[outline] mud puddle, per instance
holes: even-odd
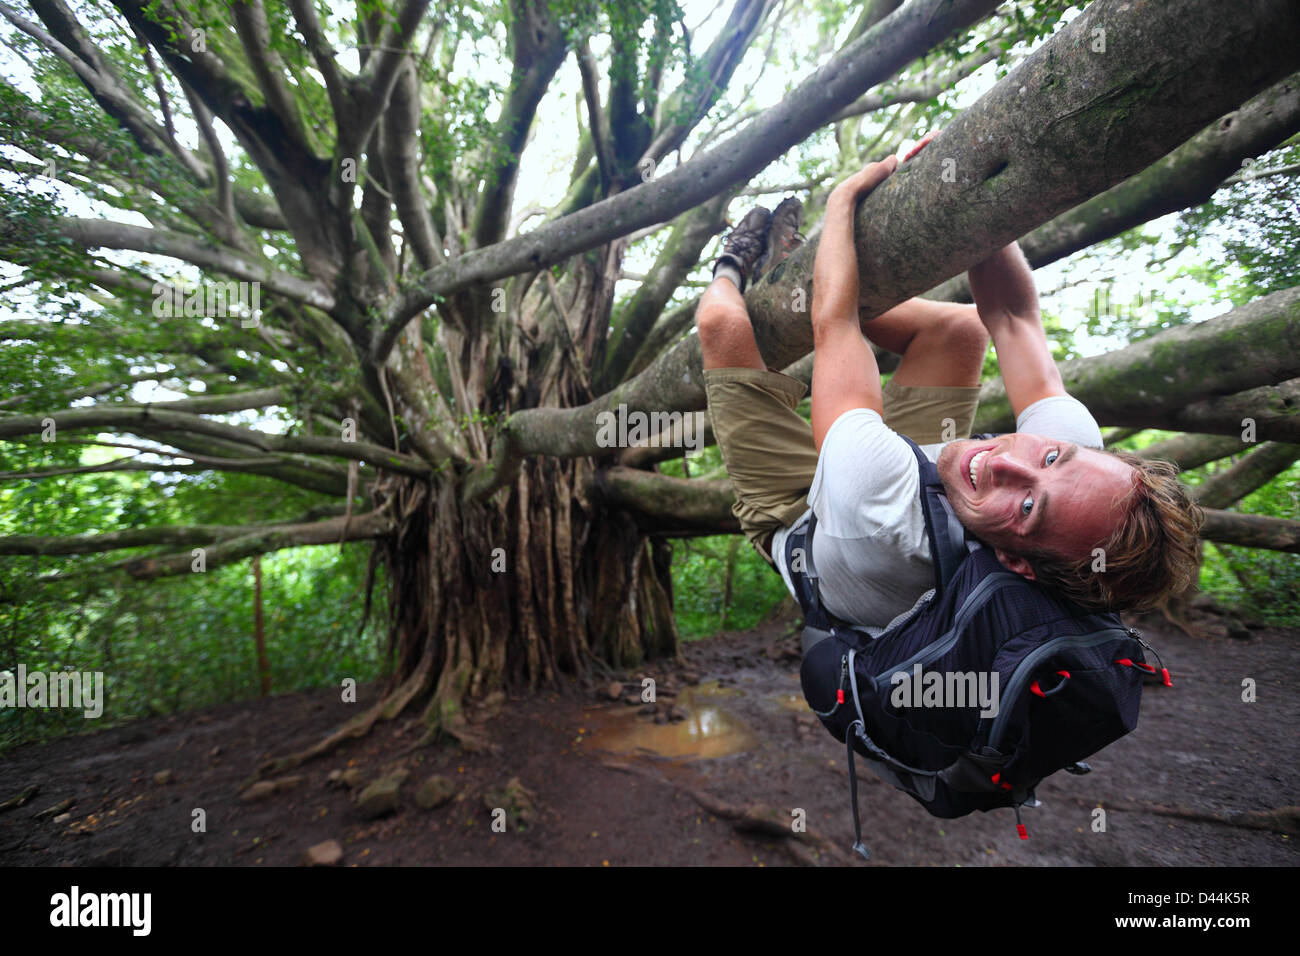
[[[587,747],[614,754],[640,756],[679,761],[713,759],[747,751],[755,747],[758,740],[747,724],[725,705],[726,699],[744,696],[744,691],[737,688],[720,686],[715,680],[683,689],[673,706],[686,714],[684,719],[657,724],[650,715],[627,708],[611,708],[589,712],[585,717],[587,735],[583,738]]]

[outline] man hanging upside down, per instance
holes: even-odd
[[[823,603],[832,614],[860,627],[880,628],[908,609],[934,583],[914,453],[900,435],[908,435],[938,467],[951,507],[969,533],[993,548],[1001,564],[1089,608],[1146,609],[1195,580],[1200,515],[1168,464],[1103,450],[1099,426],[1083,404],[1067,394],[1047,345],[1031,271],[1017,244],[1000,249],[968,271],[974,306],[913,299],[861,324],[858,311],[859,277],[853,232],[856,207],[898,165],[894,158],[868,166],[836,187],[829,199],[814,268],[811,316],[814,336],[811,425],[795,412],[806,386],[767,366],[757,346],[742,294],[760,268],[774,266],[798,246],[799,201],[787,198],[773,214],[760,207],[749,212],[729,236],[696,314],[709,408],[716,438],[738,499],[733,508],[747,537],[791,585],[783,551],[786,536],[811,508],[818,521],[813,547]],[[1018,430],[987,440],[967,439],[975,416],[982,364],[991,337]],[[872,342],[903,357],[885,387],[862,329]]]

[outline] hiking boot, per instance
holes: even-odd
[[[724,251],[715,263],[714,272],[716,277],[720,266],[729,265],[740,274],[739,290],[743,292],[748,280],[754,276],[756,267],[767,251],[769,234],[772,223],[772,214],[765,207],[759,206],[751,210],[730,233],[723,246]]]
[[[772,223],[768,241],[768,253],[760,263],[755,278],[769,271],[782,262],[806,240],[799,231],[802,215],[802,202],[794,197],[788,197],[779,204],[772,215]]]

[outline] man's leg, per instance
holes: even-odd
[[[989,337],[973,305],[949,303],[913,298],[867,322],[865,328],[868,338],[877,345],[903,357],[892,378],[901,385],[916,386],[965,387],[979,386],[984,359],[988,349]]]
[[[762,206],[751,211],[729,237],[714,270],[715,278],[703,295],[696,314],[697,329],[700,338],[703,368],[767,368],[757,345],[742,294],[744,286],[760,269],[777,265],[792,253],[804,239],[798,232],[803,208],[798,199],[786,198],[771,215]]]
[[[705,355],[704,379],[714,436],[737,498],[732,509],[747,539],[771,562],[771,535],[798,520],[807,508],[807,496],[816,470],[818,457],[809,423],[795,411],[808,388],[796,379],[765,367],[746,317],[725,307],[706,311],[702,302],[700,309],[700,336]],[[714,284],[728,283],[724,278]]]
[[[818,462],[810,425],[795,411],[807,388],[792,377],[768,369],[759,350],[739,286],[729,275],[744,283],[746,276],[724,266],[731,264],[725,255],[715,278],[702,297],[696,316],[709,409],[718,446],[736,495],[733,511],[746,535],[763,556],[771,561],[770,545],[773,532],[796,521],[806,509],[806,499]],[[743,236],[732,235],[727,250],[744,250]],[[747,255],[736,260],[748,272],[756,262],[757,256]]]
[[[981,374],[989,339],[974,306],[912,298],[865,324],[869,338],[878,345],[902,355],[902,361],[883,391],[886,424],[922,445],[968,437],[976,412]]]
[[[766,369],[766,365],[759,351],[743,298],[738,288],[729,278],[720,277],[714,279],[701,298],[696,314],[697,329],[700,341],[703,368],[707,370],[719,368],[747,368]]]

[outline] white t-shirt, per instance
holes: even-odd
[[[821,598],[829,612],[860,627],[881,627],[911,608],[923,593],[933,587],[932,562],[919,495],[919,477],[916,458],[905,439],[884,424],[880,413],[861,407],[844,413],[833,423],[824,440],[807,500],[818,521],[811,555],[818,574]],[[1017,417],[1017,430],[1095,448],[1103,447],[1099,426],[1084,404],[1069,396],[1050,396],[1029,406]],[[794,593],[785,564],[784,548],[789,527],[777,531],[772,542],[773,557],[788,588]],[[919,447],[935,463],[947,442]]]

